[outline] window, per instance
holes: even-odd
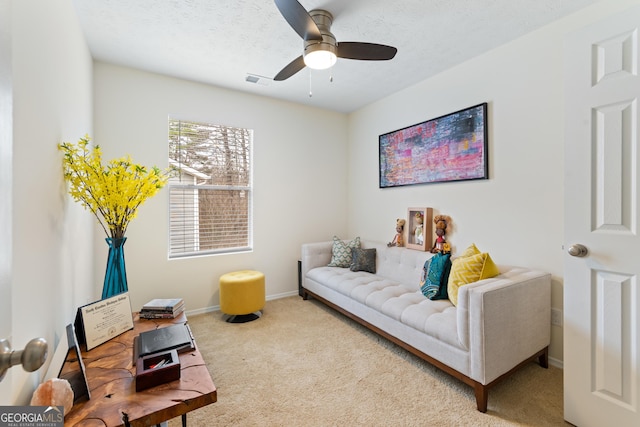
[[[169,258],[219,253],[246,251],[252,249],[252,175],[251,171],[252,131],[247,129],[169,119],[169,164],[177,170],[169,182]]]

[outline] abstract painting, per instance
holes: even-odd
[[[381,188],[420,184],[469,180],[488,179],[487,134],[487,103],[484,103],[379,136],[379,184]]]

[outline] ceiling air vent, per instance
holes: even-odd
[[[249,83],[257,84],[261,85],[268,86],[272,80],[271,78],[253,74],[247,74],[245,78],[245,81]]]

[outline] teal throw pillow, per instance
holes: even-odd
[[[358,237],[349,242],[345,242],[338,238],[339,237],[333,236],[332,258],[328,266],[333,267],[338,267],[349,268],[351,264],[352,260],[352,248],[360,248],[360,238]]]
[[[429,300],[448,299],[447,287],[448,279],[451,267],[450,254],[438,253],[425,263],[423,270],[421,282],[421,291]]]
[[[429,269],[430,264],[432,258],[429,258],[429,259],[425,261],[421,275],[420,282],[420,287],[421,289],[425,286]]]

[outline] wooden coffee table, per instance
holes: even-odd
[[[134,313],[134,328],[88,352],[81,351],[91,398],[77,402],[66,416],[64,422],[65,426],[91,427],[96,426],[144,426],[155,425],[182,415],[182,423],[186,426],[186,413],[217,401],[217,391],[206,365],[197,347],[197,336],[195,350],[180,354],[181,375],[180,379],[153,387],[136,393],[135,382],[136,367],[133,358],[133,341],[141,332],[186,322],[184,313],[176,319],[140,319],[137,313]],[[78,364],[70,360],[65,362],[60,378],[70,374],[72,369],[77,369]]]

